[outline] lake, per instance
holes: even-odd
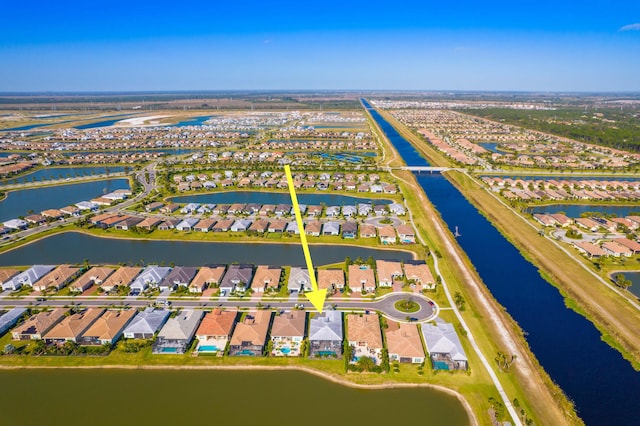
[[[579,415],[588,425],[619,424],[635,424],[640,416],[640,375],[620,353],[601,340],[601,334],[590,321],[565,306],[563,297],[558,290],[542,278],[535,266],[525,259],[518,249],[506,240],[492,224],[441,174],[413,174],[442,217],[451,232],[458,226],[461,234],[456,240],[468,256],[483,281],[492,294],[524,331],[531,350],[554,382],[558,384],[574,403]],[[406,145],[411,145],[384,121],[376,111],[371,110],[372,115],[385,131],[394,136],[392,141],[402,153],[407,164],[424,166],[429,164]],[[364,101],[365,108],[370,106]]]
[[[629,215],[633,212],[637,213],[640,212],[640,206],[634,205],[617,206],[613,205],[585,205],[563,204],[552,204],[554,205],[540,206],[536,206],[528,210],[532,213],[546,213],[551,214],[560,212],[564,212],[568,216],[572,218],[577,218],[581,217],[581,214],[588,212],[597,212],[609,214],[614,214],[618,217],[624,217]]]
[[[231,191],[208,194],[183,196],[173,197],[171,200],[176,203],[194,203],[231,204],[235,203],[278,204],[291,204],[291,199],[289,193],[262,192],[252,191]],[[311,194],[301,193],[297,193],[298,200],[301,204],[314,205],[324,204],[328,206],[335,205],[355,205],[359,203],[390,204],[393,200],[383,199],[371,199],[334,194],[326,193],[315,193]]]
[[[2,181],[2,184],[14,184],[27,183],[35,181],[41,181],[63,179],[70,177],[75,177],[97,175],[106,174],[108,169],[109,173],[117,173],[125,171],[123,166],[112,166],[108,167],[102,166],[92,166],[90,167],[47,167],[25,175],[18,177]]]
[[[203,125],[206,121],[210,119],[212,116],[202,116],[198,117],[195,117],[184,120],[177,123],[176,124],[167,126],[168,127],[180,127],[195,126],[199,126]]]
[[[632,294],[639,298],[640,298],[640,271],[625,271],[623,273],[626,279],[627,279],[631,280],[632,284],[628,289]]]
[[[234,243],[143,240],[103,238],[75,232],[68,232],[48,237],[10,251],[0,254],[0,266],[39,264],[82,263],[86,258],[92,263],[116,264],[120,262],[137,263],[143,259],[145,263],[160,263],[187,266],[199,266],[207,264],[229,264],[234,262],[258,264],[285,265],[304,265],[303,252],[299,244],[265,243]],[[343,262],[346,257],[367,259],[370,255],[376,259],[410,260],[414,257],[410,252],[338,245],[310,245],[310,250],[315,265]]]
[[[341,425],[387,426],[392,425],[468,425],[470,421],[462,405],[455,397],[430,389],[400,389],[366,390],[346,387],[303,372],[289,371],[141,370],[79,370],[31,369],[0,371],[0,378],[5,394],[0,400],[3,424],[11,425],[26,424],[51,424],[110,426],[117,424],[163,425],[218,424],[236,425],[243,424],[267,425],[291,423],[299,423],[311,426],[325,426],[329,422]],[[35,390],[60,397],[28,398]],[[391,405],[394,409],[383,409]]]
[[[0,201],[0,222],[26,215],[29,210],[39,213],[44,210],[51,209],[58,209],[85,200],[89,200],[100,196],[105,193],[113,191],[117,189],[129,189],[129,179],[111,179],[109,180],[104,180],[30,189],[24,189],[8,192],[7,197],[2,201]]]

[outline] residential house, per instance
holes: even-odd
[[[179,223],[174,227],[179,231],[183,231],[185,232],[193,230],[194,226],[199,222],[199,219],[193,218],[186,218]]]
[[[337,291],[341,291],[344,289],[345,283],[344,271],[341,269],[322,269],[317,271],[317,281],[319,289],[327,289],[328,293],[331,294],[335,293]]]
[[[385,329],[386,340],[390,362],[397,361],[401,363],[408,363],[419,364],[424,363],[425,355],[417,324],[401,323],[389,320],[388,322],[388,328]]]
[[[340,214],[341,209],[340,206],[328,206],[326,209],[325,213],[327,217],[338,217]]]
[[[159,208],[160,213],[167,214],[171,214],[180,209],[180,207],[178,204],[172,203],[170,204],[169,204]]]
[[[165,220],[158,225],[158,230],[164,231],[174,229],[178,224],[182,222],[180,219],[171,219],[171,218]]]
[[[262,356],[265,348],[267,335],[271,320],[272,312],[268,310],[255,311],[247,312],[241,322],[237,323],[230,342],[229,351],[229,356]]]
[[[80,268],[67,265],[60,265],[52,271],[45,275],[32,286],[35,291],[44,291],[51,290],[58,291],[61,289],[78,276],[81,271]]]
[[[330,221],[329,222],[325,222],[322,227],[322,234],[326,236],[336,236],[340,234],[340,225],[338,222]]]
[[[153,202],[146,205],[145,206],[145,211],[147,212],[151,212],[162,208],[165,205],[161,202]]]
[[[251,284],[251,289],[256,293],[261,293],[269,291],[277,291],[279,286],[282,269],[278,267],[273,267],[265,265],[259,265],[257,268]]]
[[[371,213],[372,209],[371,204],[359,203],[357,205],[358,216],[367,216]]]
[[[152,346],[152,353],[157,354],[181,354],[185,353],[194,337],[197,328],[204,314],[204,311],[185,309],[178,313],[175,317],[169,319],[162,328]]]
[[[44,217],[56,220],[59,220],[63,218],[64,214],[61,210],[53,209],[50,209],[46,210],[41,212],[41,213]]]
[[[144,219],[138,217],[132,216],[126,216],[120,221],[115,225],[115,228],[119,230],[124,230],[126,231],[132,229],[138,225],[140,223],[144,221]]]
[[[376,228],[372,225],[367,224],[363,224],[359,226],[360,232],[360,238],[375,238],[377,235]]]
[[[422,332],[425,344],[435,370],[467,370],[468,366],[468,359],[453,325],[436,318],[435,324],[422,324]]]
[[[212,353],[220,356],[224,355],[225,350],[233,331],[237,315],[237,311],[227,311],[219,309],[215,309],[205,315],[196,332],[196,338],[198,342],[196,350],[197,353]]]
[[[192,267],[177,266],[172,269],[163,279],[158,286],[160,291],[164,291],[169,290],[173,291],[179,286],[188,287],[190,282],[192,281],[196,274],[198,268]]]
[[[259,219],[252,223],[248,230],[253,232],[262,233],[266,232],[269,227],[269,222],[265,220]]]
[[[309,355],[313,358],[324,357],[341,358],[343,350],[343,329],[342,312],[334,310],[325,310],[322,314],[316,313],[311,316],[309,323]]]
[[[72,205],[64,207],[59,210],[66,215],[73,216],[79,216],[80,214],[80,209],[75,206]]]
[[[83,334],[103,313],[106,309],[98,308],[90,308],[66,317],[49,330],[44,336],[45,342],[49,344],[53,343],[57,344],[61,344],[67,341],[78,343]]]
[[[292,206],[288,204],[278,204],[275,209],[275,214],[278,216],[288,215],[292,213],[291,212]]]
[[[383,204],[378,204],[373,206],[373,210],[375,215],[378,216],[382,216],[387,214],[388,212],[387,206]]]
[[[153,217],[149,217],[147,218],[146,218],[136,225],[137,228],[142,229],[149,231],[153,230],[156,227],[163,222],[160,218]]]
[[[209,219],[203,219],[198,222],[194,227],[194,231],[201,232],[208,232],[212,229],[216,222],[216,220],[211,218],[207,218]]]
[[[406,211],[404,205],[397,203],[393,203],[388,205],[389,211],[393,214],[397,215],[398,216],[402,216],[406,214]]]
[[[35,265],[25,271],[14,276],[2,284],[3,290],[12,290],[14,291],[20,289],[24,285],[32,287],[44,276],[56,267],[53,265]]]
[[[44,311],[33,315],[17,327],[12,330],[12,340],[39,340],[54,326],[63,319],[69,310],[66,308],[56,308],[50,311]]]
[[[248,288],[251,282],[253,274],[253,265],[232,264],[229,267],[220,285],[220,290],[223,295],[227,295],[235,291],[244,292],[246,288]]]
[[[300,231],[298,225],[296,221],[292,221],[287,223],[286,230],[285,232],[292,234],[296,234],[296,235],[300,234]]]
[[[639,254],[640,252],[640,244],[636,241],[625,238],[618,238],[611,240],[614,242],[620,245],[622,245],[626,247],[630,250],[633,255]]]
[[[403,271],[401,263],[398,261],[376,260],[376,268],[378,280],[378,285],[382,287],[391,287],[396,279],[403,277]]]
[[[585,254],[590,258],[597,258],[608,255],[603,249],[596,245],[592,243],[584,241],[573,242],[574,247],[575,247],[581,252]]]
[[[105,292],[110,292],[117,288],[130,286],[130,285],[138,274],[139,274],[141,269],[138,267],[132,267],[124,266],[121,267],[108,277],[100,286]]]
[[[217,222],[212,228],[213,233],[214,232],[225,232],[229,231],[234,222],[234,220],[230,219],[222,219]]]
[[[279,219],[271,222],[270,223],[268,228],[268,232],[273,233],[281,233],[285,232],[287,226],[287,222],[285,220]]]
[[[299,267],[291,267],[287,287],[289,293],[297,292],[300,293],[310,291],[312,290],[309,273],[308,269]]]
[[[313,222],[308,222],[305,227],[305,234],[311,236],[320,236],[321,229],[322,225],[319,221],[311,221]]]
[[[151,339],[160,328],[165,324],[169,317],[171,312],[167,310],[148,307],[143,311],[138,313],[129,323],[125,328],[123,332],[124,337],[130,339]]]
[[[212,286],[217,286],[221,281],[225,271],[227,267],[223,266],[219,266],[215,267],[202,267],[198,272],[189,285],[189,292],[194,293],[202,293],[207,287]]]
[[[271,330],[271,339],[273,346],[271,353],[272,356],[287,356],[296,357],[301,355],[301,345],[305,335],[306,321],[306,312],[302,310],[294,310],[285,312],[275,316]]]
[[[138,312],[134,309],[117,309],[112,310],[108,310],[97,319],[82,335],[79,342],[82,345],[113,345],[121,336],[125,328],[136,314]]]
[[[399,225],[395,228],[399,238],[401,244],[414,244],[416,236],[415,237],[415,232],[412,226],[406,225]]]
[[[246,219],[237,219],[229,229],[233,232],[240,232],[247,231],[251,225],[251,221]]]
[[[357,235],[358,227],[357,223],[353,221],[347,221],[342,224],[342,237],[346,239],[355,239]]]
[[[347,322],[347,340],[352,349],[352,358],[350,362],[354,363],[362,357],[369,357],[378,365],[381,361],[381,354],[383,347],[381,330],[379,318],[377,314],[372,313],[368,314],[349,314],[346,316]]]
[[[129,287],[130,287],[132,293],[140,293],[144,291],[149,287],[157,287],[172,269],[169,267],[162,267],[155,265],[149,265],[140,273]]]
[[[622,256],[627,257],[631,257],[633,253],[631,249],[617,242],[613,241],[606,241],[602,243],[602,249],[609,255],[616,257],[620,257]]]
[[[307,207],[307,215],[310,217],[319,217],[322,215],[323,207],[319,205],[312,205]]]
[[[351,217],[357,215],[358,211],[356,207],[351,205],[347,205],[342,207],[342,215],[345,217]]]
[[[95,284],[95,285],[99,286],[116,270],[108,267],[100,267],[96,266],[91,268],[82,275],[79,279],[72,283],[69,287],[71,291],[81,293],[85,291]]]
[[[9,281],[18,274],[20,273],[20,271],[16,269],[0,269],[0,289],[7,282]]]
[[[19,219],[13,219],[6,221],[2,224],[7,228],[15,230],[21,230],[26,229],[28,224],[25,220]]]
[[[436,284],[428,265],[423,261],[404,261],[404,267],[405,275],[408,280],[413,280],[415,284],[420,286],[424,289],[434,289]]]
[[[382,227],[378,229],[380,241],[383,245],[394,244],[396,243],[396,232],[392,225],[387,225]]]
[[[374,272],[368,265],[363,265],[351,264],[348,269],[348,281],[350,290],[356,292],[374,292],[376,286]]]
[[[15,325],[18,321],[27,311],[25,308],[20,308],[16,307],[3,313],[0,310],[0,336],[4,335],[7,331]]]

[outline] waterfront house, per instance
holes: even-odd
[[[162,202],[153,202],[146,205],[145,206],[145,210],[146,212],[150,212],[161,209],[164,205]]]
[[[355,239],[357,235],[358,227],[357,223],[353,221],[347,221],[342,224],[342,237],[346,239]]]
[[[138,313],[129,323],[124,329],[123,334],[125,338],[134,339],[151,339],[160,328],[165,324],[169,317],[171,312],[167,310],[148,307],[143,311]]]
[[[328,206],[326,209],[325,213],[327,217],[336,217],[340,215],[341,208],[339,207],[341,206]]]
[[[93,285],[100,285],[116,270],[108,267],[96,267],[91,268],[87,271],[78,279],[69,286],[70,290],[74,292],[78,292],[82,293],[88,289]]]
[[[358,212],[356,207],[351,205],[347,205],[342,207],[342,215],[345,217],[351,217],[356,215],[357,213]]]
[[[321,228],[322,224],[318,221],[313,221],[308,223],[307,223],[305,227],[305,234],[311,236],[320,236]]]
[[[326,236],[335,236],[339,235],[340,231],[340,225],[338,222],[332,221],[328,221],[330,222],[325,222],[322,227],[322,234]]]
[[[299,267],[291,267],[287,287],[289,293],[295,292],[300,293],[312,290],[309,273],[308,269]]]
[[[90,308],[66,317],[60,322],[50,329],[44,336],[45,342],[49,344],[61,344],[67,341],[78,343],[83,333],[101,316],[105,309],[101,308]]]
[[[435,370],[466,370],[468,367],[468,359],[453,325],[436,318],[435,324],[421,324],[422,332],[425,344]]]
[[[401,244],[414,244],[416,236],[413,227],[406,225],[399,225],[395,228],[397,233]]]
[[[42,215],[46,218],[54,219],[55,220],[59,220],[63,218],[64,214],[61,210],[53,209],[49,209],[41,212],[41,216]]]
[[[612,240],[612,241],[629,249],[633,255],[639,254],[640,252],[640,245],[637,241],[626,239],[628,238],[617,238]]]
[[[82,345],[113,345],[121,336],[125,328],[136,314],[138,312],[134,309],[117,309],[112,310],[108,310],[101,315],[82,335],[79,342]]]
[[[19,308],[17,307],[4,312],[0,311],[0,336],[4,335],[9,329],[15,325],[18,321],[27,311],[25,308]]]
[[[214,215],[226,215],[228,211],[230,206],[227,204],[220,204],[211,210]]]
[[[352,358],[350,362],[354,363],[363,357],[370,357],[376,364],[380,364],[381,358],[381,352],[383,348],[381,329],[378,315],[373,313],[368,314],[349,314],[346,316],[347,322],[347,340],[352,349]]]
[[[251,225],[251,221],[246,219],[237,219],[229,229],[233,232],[240,232],[247,231]]]
[[[176,225],[175,228],[179,231],[185,231],[183,232],[191,231],[195,225],[199,222],[199,220],[195,218],[186,218]]]
[[[594,244],[584,241],[579,241],[577,242],[573,242],[573,246],[577,248],[581,252],[585,254],[590,258],[597,258],[608,255],[602,248]]]
[[[425,355],[417,325],[405,323],[399,323],[394,321],[388,320],[388,328],[385,329],[386,342],[388,347],[389,361],[397,361],[401,363],[406,363],[421,364],[425,360]]]
[[[45,223],[46,223],[46,217],[40,214],[33,214],[25,217],[25,219],[28,223],[36,225],[41,225]]]
[[[373,211],[376,216],[382,216],[387,214],[388,213],[387,206],[383,204],[377,204],[373,206]]]
[[[117,288],[130,286],[130,285],[138,274],[139,274],[141,269],[138,267],[133,267],[123,266],[118,269],[105,280],[100,286],[105,292],[110,292]]]
[[[115,229],[121,230],[125,230],[126,231],[134,228],[135,227],[145,219],[134,216],[125,216],[124,218],[115,225]]]
[[[230,214],[234,215],[242,213],[245,207],[245,204],[241,203],[235,203],[229,206],[227,213]]]
[[[428,265],[423,261],[404,261],[404,269],[407,280],[412,280],[415,284],[420,286],[424,289],[435,289],[435,281],[431,272]]]
[[[383,245],[396,244],[396,232],[392,225],[387,225],[382,227],[378,229],[380,241]]]
[[[631,249],[615,241],[604,241],[601,246],[604,252],[615,257],[620,257],[622,256],[627,257],[631,257],[633,253]]]
[[[398,216],[406,215],[406,211],[404,205],[397,203],[393,203],[388,206],[390,212]]]
[[[196,338],[198,342],[196,350],[197,353],[213,353],[219,356],[224,355],[225,349],[233,331],[237,315],[237,311],[226,311],[219,309],[215,309],[205,315],[196,332]]]
[[[287,356],[296,357],[301,355],[300,351],[302,342],[304,338],[306,325],[306,312],[302,310],[294,310],[285,312],[275,316],[271,330],[271,339],[273,346],[271,353],[272,356]]]
[[[320,205],[312,205],[307,207],[307,212],[306,212],[309,217],[319,217],[322,215],[323,207]]]
[[[185,353],[195,334],[195,332],[204,314],[204,311],[185,309],[178,313],[175,317],[169,318],[160,331],[152,347],[152,353],[157,354],[181,354]]]
[[[273,267],[265,265],[259,265],[257,268],[251,284],[251,288],[254,292],[259,293],[270,291],[277,291],[279,286],[282,269],[278,267]]]
[[[360,232],[360,238],[374,238],[377,236],[376,229],[373,225],[365,224],[363,224],[359,226]]]
[[[286,220],[278,219],[271,222],[270,223],[268,228],[268,232],[273,233],[282,233],[286,230],[287,224]]]
[[[327,289],[328,294],[332,294],[343,289],[344,289],[345,283],[344,271],[341,269],[321,269],[317,271],[317,281],[319,289]]]
[[[196,203],[189,203],[184,206],[184,207],[180,209],[180,213],[183,214],[192,214],[196,212],[196,211],[200,206],[200,204]]]
[[[97,211],[99,207],[99,205],[93,202],[89,201],[82,201],[75,204],[75,206],[81,211]]]
[[[80,209],[75,206],[72,205],[64,207],[59,210],[66,215],[73,216],[75,217],[80,215]]]
[[[222,219],[217,222],[212,228],[213,233],[214,232],[225,232],[229,231],[234,222],[234,220],[230,219]]]
[[[229,356],[262,356],[264,351],[268,331],[271,320],[272,312],[269,310],[261,310],[257,311],[252,311],[245,313],[241,322],[237,323],[230,342],[229,351]]]
[[[194,230],[198,232],[208,232],[212,229],[216,222],[216,220],[211,218],[207,218],[209,219],[203,219],[198,222],[194,227]]]
[[[9,220],[4,222],[3,224],[6,228],[14,230],[21,230],[26,229],[28,224],[25,220],[19,219],[11,219]]]
[[[273,213],[276,207],[274,204],[263,204],[258,213],[263,216],[269,215]]]
[[[189,285],[189,293],[202,293],[207,287],[212,286],[217,286],[221,281],[225,271],[226,267],[224,266],[219,266],[215,267],[202,267],[198,272]]]
[[[173,229],[180,223],[182,222],[180,221],[182,220],[169,218],[169,219],[164,220],[163,222],[158,225],[158,230],[165,231]]]
[[[20,289],[24,285],[32,287],[45,275],[54,269],[55,265],[35,265],[24,271],[14,276],[2,284],[3,290],[12,290],[14,291]]]
[[[159,283],[168,275],[171,270],[171,267],[162,267],[155,265],[149,265],[140,273],[129,287],[133,293],[140,293],[144,291],[149,287],[158,287]]]
[[[171,203],[159,208],[160,213],[167,214],[171,214],[180,209],[179,205],[175,203]]]
[[[153,217],[149,217],[147,218],[146,218],[136,225],[137,228],[142,229],[149,231],[153,230],[154,228],[163,222],[160,218]]]
[[[379,286],[384,287],[391,287],[396,279],[403,277],[403,272],[401,263],[397,261],[376,260],[376,268]]]
[[[343,349],[343,330],[342,313],[339,311],[325,310],[322,314],[316,313],[310,314],[309,329],[309,357],[324,357],[341,358]]]
[[[227,295],[235,291],[244,292],[246,288],[248,288],[251,282],[253,274],[253,265],[231,264],[224,276],[220,285],[220,290],[223,295]]]
[[[18,274],[20,273],[20,271],[16,269],[0,269],[0,289],[7,282],[9,281]]]
[[[269,222],[265,220],[259,219],[252,223],[248,230],[253,232],[262,233],[266,232],[269,226]]]
[[[69,309],[65,308],[56,308],[50,311],[44,311],[33,315],[17,327],[12,330],[12,336],[13,340],[39,340],[54,326],[63,319],[64,319]]]
[[[179,286],[188,287],[190,283],[195,276],[198,268],[192,267],[177,266],[172,269],[163,279],[158,286],[160,291],[164,291],[169,290],[173,291]]]
[[[356,292],[371,292],[375,291],[375,278],[373,270],[367,265],[351,264],[348,269],[348,281],[350,290]]]
[[[275,209],[275,214],[278,216],[288,215],[292,213],[291,212],[292,206],[288,204],[278,204]]]
[[[362,203],[358,203],[357,206],[358,215],[361,216],[368,216],[372,210],[372,208],[370,204]]]
[[[299,234],[300,232],[298,225],[296,221],[290,221],[292,222],[288,222],[286,228],[286,232],[292,234]]]

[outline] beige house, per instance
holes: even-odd
[[[403,278],[403,272],[402,265],[399,261],[376,260],[376,268],[378,279],[378,285],[382,287],[390,287],[393,285],[393,281],[399,278]]]
[[[318,289],[327,289],[331,293],[343,289],[345,285],[345,277],[343,269],[324,269],[317,271],[318,275]]]
[[[301,355],[301,345],[305,335],[306,317],[306,312],[301,310],[296,310],[283,313],[275,317],[271,330],[271,340],[273,343],[273,348],[271,352],[271,356],[289,356],[296,357]]]
[[[356,292],[371,292],[375,291],[376,286],[374,272],[368,265],[361,265],[353,264],[349,265],[348,274],[348,281],[350,290]]]
[[[138,311],[134,309],[127,309],[125,310],[119,309],[117,310],[108,310],[95,321],[82,335],[80,342],[81,345],[103,345],[107,344],[112,345],[120,338],[126,326],[133,318]]]
[[[141,268],[137,267],[130,267],[124,266],[121,267],[108,277],[100,286],[104,291],[109,292],[118,287],[129,286],[140,272]]]
[[[69,310],[65,308],[57,308],[50,311],[41,312],[32,316],[13,330],[12,335],[13,340],[38,340],[54,326],[63,319]]]
[[[190,293],[202,293],[207,287],[219,285],[225,272],[226,268],[225,266],[218,266],[216,267],[202,267],[191,282],[188,287]]]
[[[431,289],[435,288],[435,281],[431,272],[428,265],[421,261],[406,261],[404,265],[405,276],[409,280],[415,281],[415,284],[422,287],[422,289]]]
[[[380,364],[381,358],[381,352],[383,348],[381,329],[378,314],[350,314],[346,316],[347,322],[347,340],[353,351],[351,362],[356,362],[361,357],[366,356],[372,358],[376,364]]]
[[[101,308],[91,308],[84,311],[65,317],[62,321],[57,324],[44,335],[45,342],[59,344],[68,341],[79,343],[80,338],[83,334],[102,314],[105,310]]]
[[[214,353],[219,356],[223,355],[228,342],[233,330],[236,321],[237,311],[226,311],[219,309],[215,309],[211,312],[206,314],[199,326],[196,332],[196,337],[198,341],[196,352],[201,353]]]
[[[91,268],[82,275],[79,279],[72,283],[69,287],[71,291],[78,292],[84,292],[93,285],[99,286],[105,281],[107,277],[111,275],[115,270],[114,268],[104,267],[96,267]]]
[[[73,267],[68,265],[60,265],[52,271],[47,274],[34,284],[33,289],[39,291],[53,290],[58,291],[70,282],[80,273],[81,269],[77,267]]]
[[[425,355],[417,324],[400,323],[393,321],[388,321],[388,327],[385,331],[387,345],[390,361],[398,361],[402,363],[410,363],[419,364],[425,361]]]
[[[272,291],[277,290],[280,283],[280,280],[282,269],[278,267],[273,267],[265,265],[259,265],[256,269],[251,285],[252,290],[257,293],[262,293],[266,291]]]

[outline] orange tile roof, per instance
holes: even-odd
[[[248,312],[244,321],[237,324],[231,340],[231,345],[240,345],[245,341],[249,341],[254,345],[264,345],[271,318],[271,311],[265,310]],[[253,318],[249,318],[250,315]]]
[[[251,285],[251,289],[257,290],[258,288],[262,289],[267,288],[277,288],[279,284],[282,269],[265,265],[259,265],[256,269]]]
[[[101,308],[91,308],[84,311],[72,315],[65,318],[51,329],[44,337],[46,339],[54,339],[58,340],[67,339],[78,339],[82,334],[105,310]]]
[[[196,332],[196,336],[230,336],[236,320],[237,311],[224,311],[219,309],[215,309],[211,312],[206,314],[199,327]]]
[[[345,281],[344,271],[341,269],[328,269],[324,270],[318,270],[318,289],[329,289],[333,285],[338,288],[344,287]]]
[[[135,309],[127,309],[125,310],[108,310],[93,323],[83,334],[83,336],[92,337],[96,337],[100,340],[112,340],[117,337],[124,328],[137,312]]]
[[[365,342],[371,348],[383,348],[382,341],[381,330],[378,315],[376,314],[364,314],[360,315],[356,314],[347,314],[347,324],[348,340],[351,342]]]
[[[398,323],[394,321],[388,321],[388,327],[385,331],[386,338],[389,354],[397,354],[401,357],[424,357],[425,355],[417,326],[416,324]]]

